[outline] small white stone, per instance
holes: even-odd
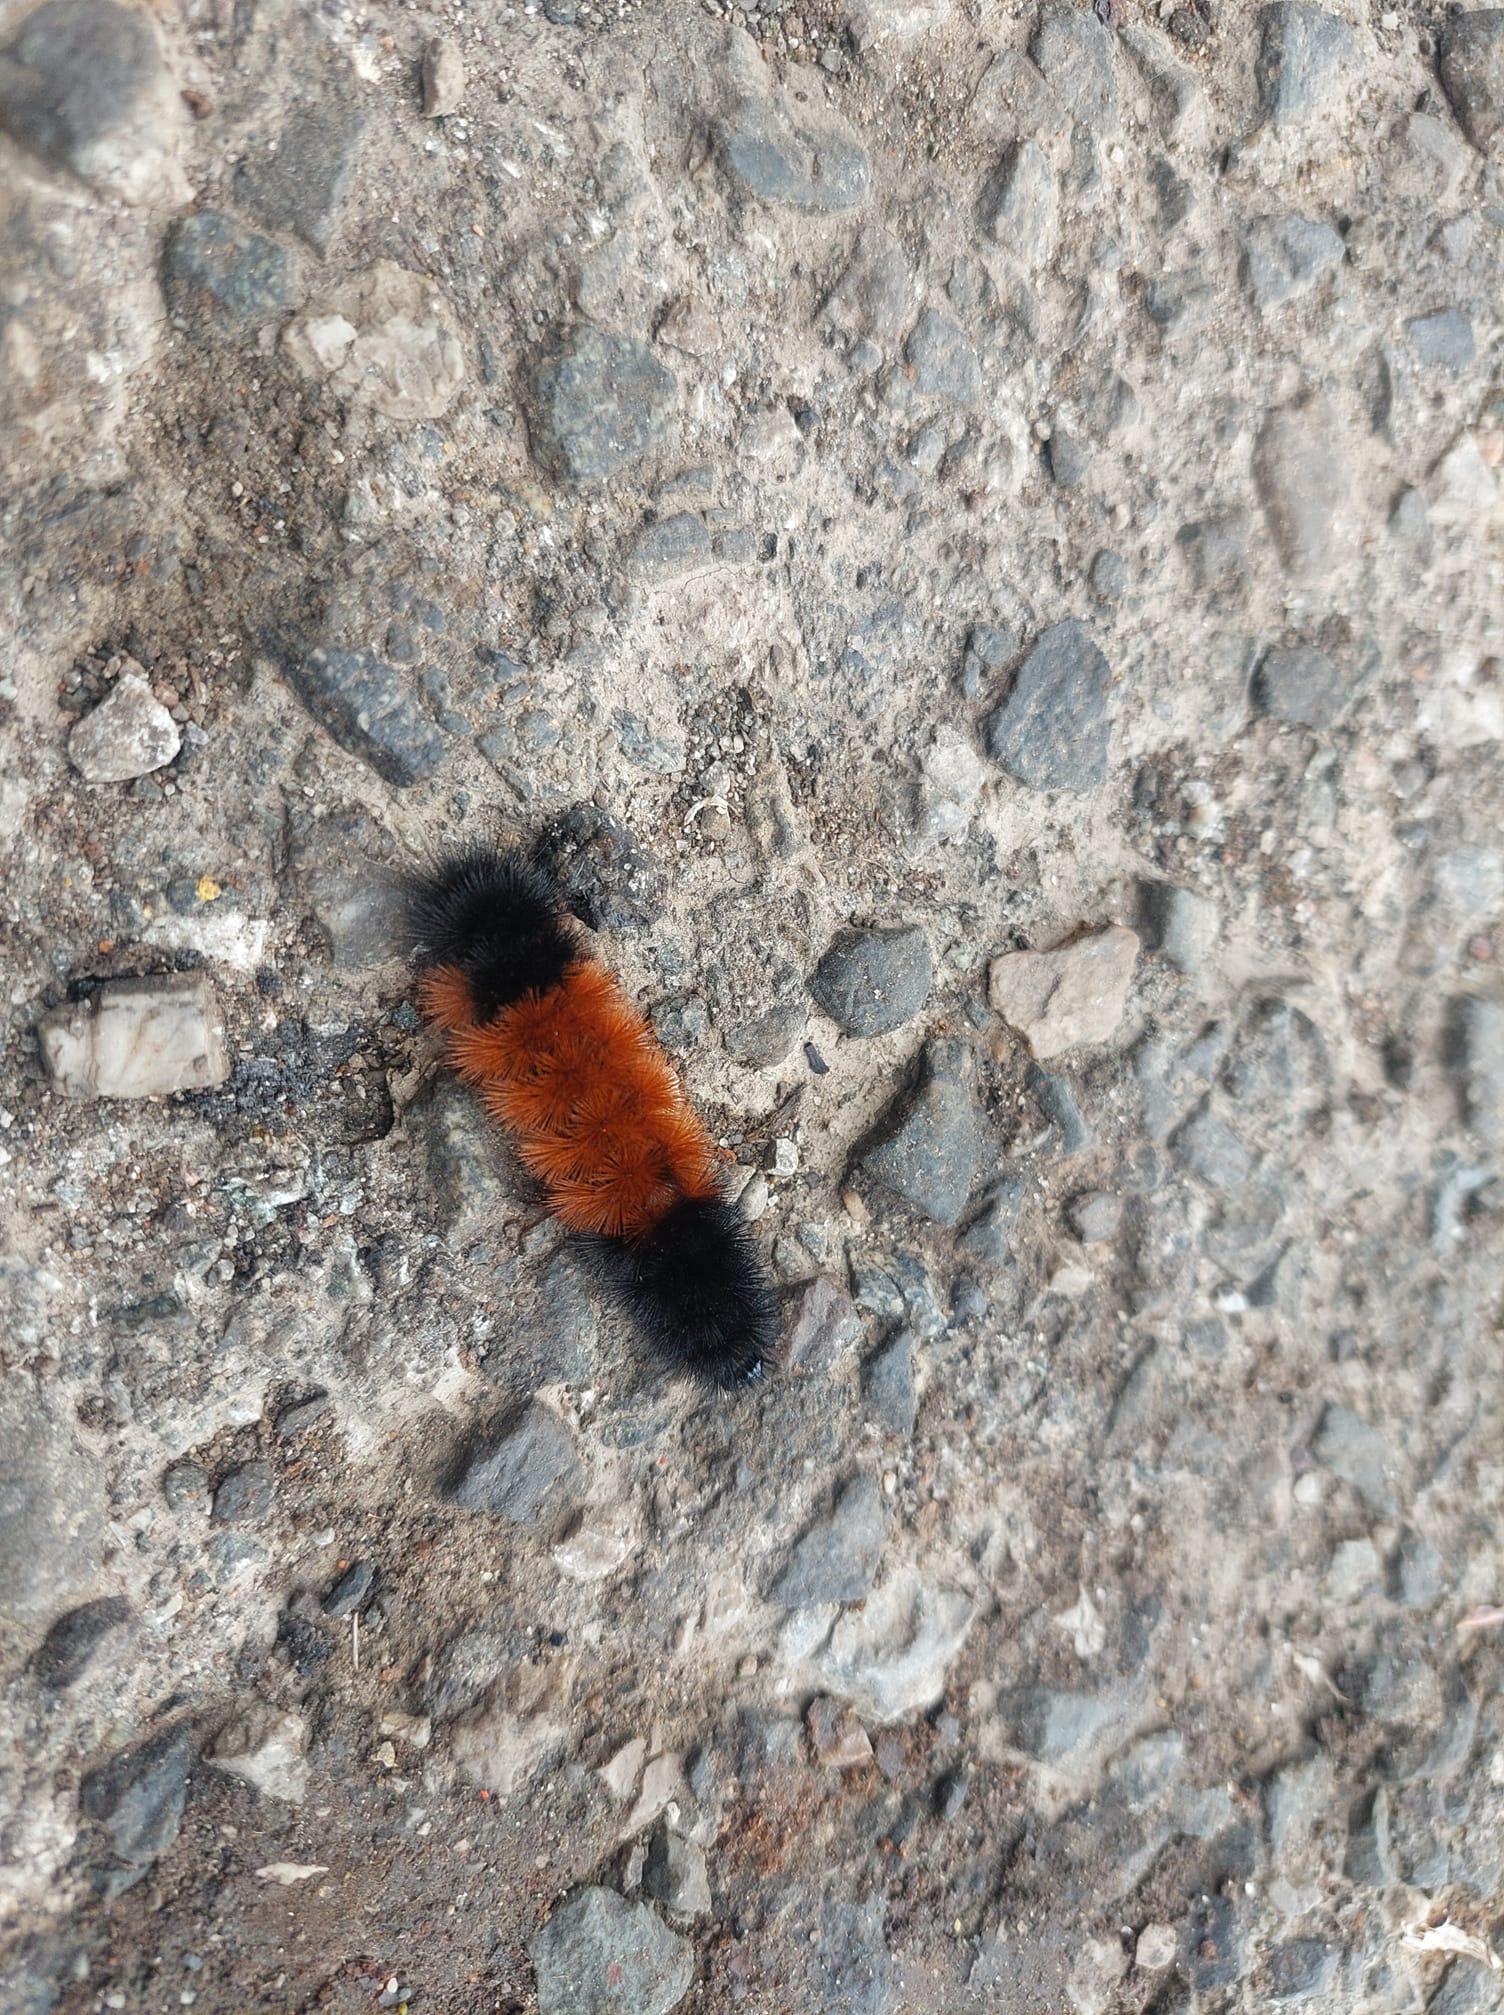
[[[211,1087],[225,1081],[230,1069],[218,1007],[208,978],[201,974],[111,981],[89,1001],[58,1009],[43,1017],[37,1028],[44,1060],[56,1090],[72,1098],[140,1098],[162,1093]]]
[[[257,1706],[222,1730],[207,1758],[217,1768],[244,1780],[260,1793],[287,1803],[302,1804],[306,1795],[308,1726],[301,1715]]]
[[[68,754],[73,765],[89,783],[113,783],[133,780],[161,768],[179,754],[181,734],[169,711],[156,700],[140,670],[121,672],[108,696],[77,723],[68,737]]]
[[[989,968],[989,1005],[1027,1037],[1034,1058],[1043,1061],[1081,1045],[1107,1042],[1118,1028],[1140,945],[1136,934],[1124,927],[1113,926],[1050,953],[1017,952],[993,958]]]
[[[1135,1963],[1141,1971],[1160,1971],[1173,1963],[1179,1948],[1178,1936],[1173,1926],[1162,1922],[1154,1922],[1146,1926],[1138,1938],[1135,1950]]]

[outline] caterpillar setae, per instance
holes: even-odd
[[[667,1365],[724,1388],[760,1380],[772,1361],[778,1330],[777,1298],[747,1221],[722,1193],[716,1152],[669,1059],[617,980],[584,946],[554,881],[523,853],[475,843],[408,882],[408,939],[423,973],[419,1002],[427,1019],[445,1032],[448,1061],[513,1138],[524,1166],[541,1182],[551,1213],[578,1238],[602,1283],[626,1309],[641,1337]]]

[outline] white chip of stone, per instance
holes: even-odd
[[[119,980],[107,983],[89,1001],[53,1010],[37,1026],[44,1060],[56,1091],[73,1098],[138,1098],[184,1090],[203,1089],[224,1082],[230,1069],[221,1019],[212,986],[204,974]]]
[[[75,725],[68,739],[68,758],[89,783],[113,783],[127,781],[149,774],[175,759],[181,745],[181,734],[169,711],[157,701],[144,677],[138,670],[121,672],[108,695]]]
[[[430,43],[424,53],[421,72],[423,116],[428,118],[447,117],[458,111],[464,98],[466,78],[462,53],[457,43],[450,38],[440,38]]]
[[[1159,1971],[1172,1964],[1178,1954],[1179,1940],[1175,1928],[1167,1923],[1156,1922],[1146,1925],[1139,1935],[1135,1950],[1135,1962],[1140,1969],[1147,1972]]]
[[[994,957],[989,968],[989,1004],[1026,1037],[1034,1057],[1042,1061],[1082,1045],[1107,1042],[1118,1029],[1139,949],[1139,937],[1123,926],[1113,926],[1050,953],[1017,952]]]
[[[306,1797],[308,1724],[300,1714],[275,1710],[258,1705],[222,1730],[208,1754],[208,1760],[217,1768],[242,1779],[263,1795],[288,1803],[301,1805]]]

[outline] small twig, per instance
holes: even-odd
[[[360,1668],[359,1627],[359,1613],[357,1609],[351,1613],[352,1634],[352,1663],[354,1671],[358,1672]]]

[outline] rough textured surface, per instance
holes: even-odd
[[[1504,702],[1499,671],[1501,132],[1497,9],[1232,0],[535,0],[488,8],[12,0],[0,18],[0,2003],[43,2015],[192,2006],[193,2015],[577,2009],[537,1938],[585,1890],[610,1892],[601,1993],[713,2015],[1191,2015],[1477,2015],[1502,1925],[1499,1281],[1504,1202]],[[591,951],[614,965],[683,1076],[780,1291],[778,1362],[729,1402],[649,1368],[474,1096],[444,1070],[401,953],[403,872],[473,839],[540,848]],[[109,1002],[187,1037],[165,1077],[98,1043]],[[108,708],[133,680],[154,739],[122,768]],[[632,1956],[656,1923],[683,1937],[657,1972]],[[119,779],[92,782],[71,757],[95,736]],[[75,1028],[73,1097],[48,1069]]]

